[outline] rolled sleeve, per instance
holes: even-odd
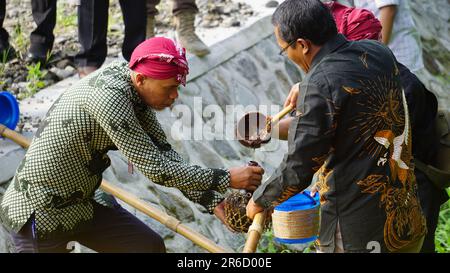
[[[386,6],[394,5],[398,6],[399,4],[399,0],[374,0],[375,2],[376,7],[379,9]]]

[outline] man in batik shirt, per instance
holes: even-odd
[[[171,148],[153,110],[160,110],[170,106],[178,96],[178,85],[185,84],[188,67],[184,49],[169,39],[159,37],[146,40],[134,50],[130,63],[122,62],[114,63],[84,78],[60,96],[48,112],[1,202],[0,214],[3,225],[10,230],[17,250],[21,252],[65,252],[69,241],[76,241],[98,252],[165,252],[165,247],[162,238],[134,216],[119,206],[113,199],[94,194],[101,184],[103,171],[111,164],[106,153],[110,150],[118,150],[147,177],[155,183],[180,189],[189,199],[202,205],[210,212],[223,219],[222,195],[229,187],[253,191],[260,183],[264,171],[258,167],[240,167],[227,169],[212,169],[189,165]]]
[[[247,215],[251,218],[265,208],[270,209],[310,186],[314,173],[318,172],[318,185],[321,201],[321,223],[317,244],[319,252],[367,252],[375,249],[384,252],[416,252],[420,250],[426,230],[426,225],[416,193],[417,188],[411,154],[411,132],[405,96],[401,88],[398,68],[392,52],[380,43],[373,41],[348,42],[337,30],[335,22],[327,7],[318,0],[287,0],[278,7],[272,18],[278,43],[287,56],[307,73],[305,79],[300,83],[297,110],[300,114],[291,122],[288,135],[288,151],[283,161],[272,177],[256,190],[247,207]]]

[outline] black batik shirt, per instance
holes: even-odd
[[[297,104],[297,110],[301,114],[293,120],[289,129],[288,150],[280,166],[271,177],[254,194],[255,203],[267,208],[275,206],[307,188],[316,172],[318,177],[317,185],[321,196],[321,221],[319,237],[316,243],[323,249],[334,250],[334,235],[339,222],[345,252],[363,252],[372,250],[372,246],[379,244],[381,251],[393,251],[398,250],[420,239],[426,232],[425,221],[418,201],[411,149],[411,132],[405,96],[400,85],[399,72],[395,59],[389,49],[375,41],[365,41],[349,42],[342,35],[338,34],[324,45],[315,57],[309,71],[300,86],[300,93]]]

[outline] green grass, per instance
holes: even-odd
[[[26,97],[34,95],[37,92],[41,89],[45,87],[45,83],[42,80],[44,76],[45,76],[47,72],[41,70],[41,64],[40,62],[36,63],[37,64],[27,66],[28,72],[27,78],[27,82],[28,82],[26,86],[27,91],[28,92],[19,94],[19,99],[22,99]]]
[[[108,19],[108,24],[107,29],[108,37],[115,36],[120,36],[124,34],[123,31],[119,30],[111,30],[112,26],[116,26],[117,25],[122,26],[124,25],[123,16],[118,1],[114,0],[115,1],[110,1],[110,11]]]
[[[56,28],[59,28],[65,31],[67,27],[76,27],[77,29],[78,23],[78,17],[77,10],[78,12],[78,7],[69,4],[61,1],[60,3],[58,0],[57,7],[57,15]]]
[[[441,208],[438,225],[436,230],[435,239],[436,251],[439,253],[450,253],[450,201],[447,201]],[[447,192],[450,196],[450,189],[447,189]]]
[[[0,54],[0,74],[2,77],[6,68],[7,58],[8,60],[9,50],[10,50],[9,48],[5,50]],[[2,82],[4,81],[0,81],[0,84],[4,83]]]
[[[22,59],[23,57],[22,53],[27,52],[27,50],[30,42],[29,38],[24,32],[21,25],[25,25],[23,21],[19,19],[19,22],[14,26],[14,30],[11,37],[16,49],[17,53],[17,55],[18,53]]]
[[[60,28],[73,27],[77,26],[77,14],[75,13],[69,14],[65,14],[62,12],[57,12],[57,24]]]
[[[256,252],[261,253],[295,253],[302,252],[290,249],[285,245],[283,244],[276,243],[272,228],[266,230],[262,236],[259,242],[258,247]],[[312,242],[310,245],[303,250],[303,253],[307,253],[311,252],[311,247],[313,244]]]

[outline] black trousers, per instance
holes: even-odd
[[[54,40],[54,36],[53,31],[56,24],[56,18],[57,0],[31,0],[33,18],[37,26],[34,30],[30,35],[30,47],[29,52],[37,56],[41,57],[45,57],[48,51],[51,51],[53,46]]]
[[[8,41],[9,37],[8,32],[4,29],[3,24],[5,18],[6,8],[6,0],[0,0],[0,52],[8,46]]]
[[[156,233],[133,215],[116,203],[114,208],[108,208],[93,202],[94,206],[94,217],[91,223],[79,233],[72,235],[50,239],[37,239],[33,237],[32,222],[34,217],[23,227],[19,233],[12,233],[12,238],[17,252],[22,253],[67,253],[72,251],[75,241],[98,252],[107,253],[162,253],[166,251],[163,239]]]
[[[37,26],[31,33],[30,38],[31,43],[30,52],[39,56],[46,56],[47,51],[51,51],[54,40],[53,30],[56,23],[56,0],[31,0],[33,18]],[[8,44],[9,35],[3,26],[6,10],[6,0],[0,0],[0,47],[6,47]]]
[[[74,59],[78,66],[93,66],[100,67],[103,63],[107,55],[107,34],[108,18],[109,0],[81,0],[78,10],[79,38],[81,46],[81,50]],[[125,31],[125,35],[122,47],[122,54],[128,62],[135,47],[145,40],[146,36],[146,0],[120,0],[119,2],[121,7],[124,21]]]

